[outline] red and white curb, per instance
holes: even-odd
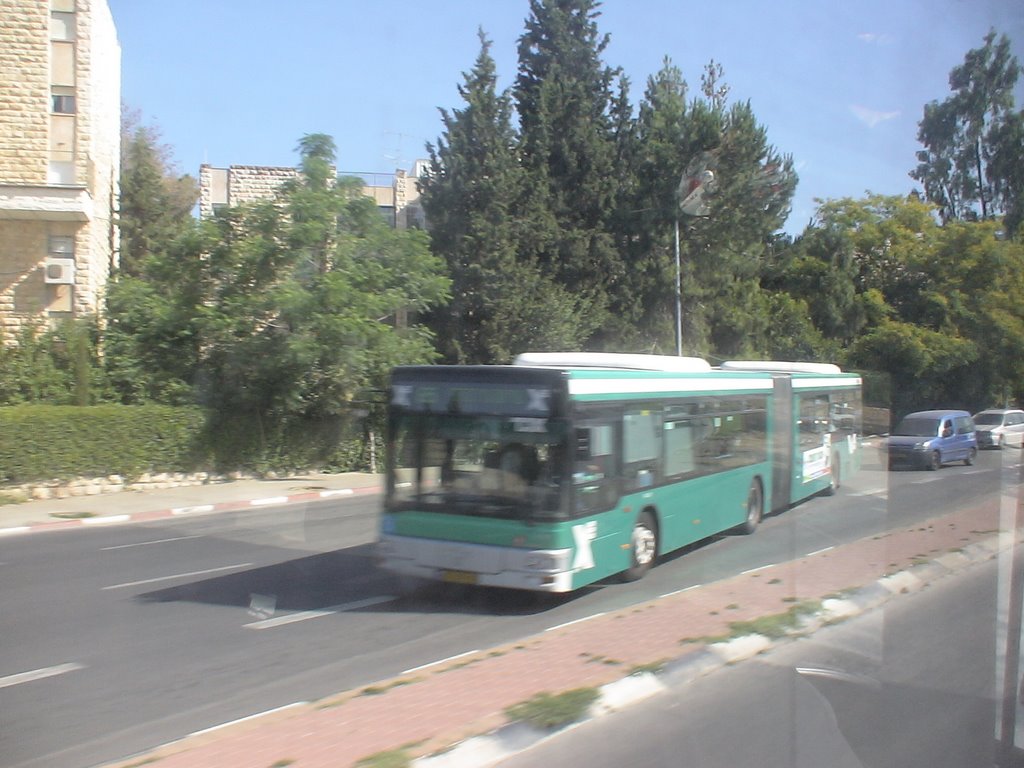
[[[338,489],[224,502],[111,515],[106,515],[39,522],[0,528],[0,537],[36,532],[67,529],[84,526],[97,526],[149,521],[167,518],[275,506],[281,506],[319,501],[333,498],[382,493],[383,488],[378,486]],[[54,513],[42,513],[43,517]]]

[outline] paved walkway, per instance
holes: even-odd
[[[997,499],[941,518],[693,588],[612,613],[601,614],[512,643],[454,659],[320,701],[298,704],[194,735],[110,766],[126,768],[153,761],[162,768],[266,768],[289,765],[298,768],[345,768],[373,756],[405,757],[424,768],[480,768],[545,737],[544,733],[507,721],[504,710],[537,694],[595,686],[601,695],[590,716],[625,706],[660,689],[662,679],[689,679],[768,649],[773,641],[754,630],[766,631],[764,619],[810,610],[793,634],[811,631],[822,623],[852,616],[1017,545],[1019,532],[1005,518],[1015,502]],[[326,494],[379,492],[379,478],[372,475],[314,475],[275,481],[237,481],[214,486],[0,506],[0,534],[16,535],[63,526],[146,519],[175,514],[199,514],[254,505],[305,501]],[[54,523],[52,514],[91,513],[98,516]]]

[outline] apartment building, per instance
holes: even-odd
[[[106,282],[118,259],[118,233],[116,222],[120,157],[120,95],[121,55],[115,25],[106,0],[0,0],[0,340],[10,343],[27,324],[54,322],[64,318],[92,317],[100,315]]]
[[[201,218],[209,218],[218,208],[239,205],[271,197],[282,184],[298,175],[299,169],[289,167],[236,165],[224,168],[202,165],[200,169],[200,197],[199,212]],[[393,173],[340,172],[340,175],[360,178],[363,182],[363,192],[376,202],[378,209],[390,225],[398,229],[424,228],[426,223],[420,199],[418,180],[429,170],[428,160],[416,160],[411,171],[397,170]]]

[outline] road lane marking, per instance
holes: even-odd
[[[197,731],[193,732],[190,736],[194,737],[218,731],[229,727],[235,725],[298,707],[306,706],[309,702],[300,701],[244,717]]]
[[[888,491],[888,487],[883,487],[879,488],[875,488],[856,491],[847,491],[844,495],[855,497],[877,495],[885,495]]]
[[[253,566],[253,563],[238,564],[209,569],[165,576],[112,585],[103,587],[102,590],[110,590],[136,586],[163,581],[203,575]]]
[[[177,537],[127,544],[104,547],[99,551],[107,551],[146,546],[150,545],[180,541],[191,539],[202,538],[198,535]]]
[[[74,663],[68,663],[25,672],[4,677],[0,677],[0,688],[8,687],[24,683],[43,679],[60,675],[85,668],[85,665]]]
[[[830,546],[811,552],[804,556],[806,558],[812,557],[829,551],[834,549],[834,546]]]
[[[431,662],[403,671],[402,675],[409,674],[442,664],[453,661],[457,659],[479,653],[479,649],[475,649],[443,659]]]
[[[300,612],[244,624],[242,628],[259,629],[266,629],[344,612],[358,609],[396,600],[396,596],[388,595],[384,595],[329,607],[324,609]]]
[[[676,590],[663,594],[659,597],[664,598],[669,597],[699,588],[703,586],[702,584],[697,584],[688,587]]]
[[[587,621],[605,615],[605,612],[600,612],[590,616],[584,617],[551,627],[550,627],[544,631],[552,631]]]

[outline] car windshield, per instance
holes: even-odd
[[[976,414],[973,418],[976,425],[997,426],[1002,425],[1004,420],[1004,414],[992,412],[984,412]]]
[[[933,437],[937,435],[940,421],[934,418],[912,417],[902,419],[892,433],[893,435],[902,436],[910,436]]]

